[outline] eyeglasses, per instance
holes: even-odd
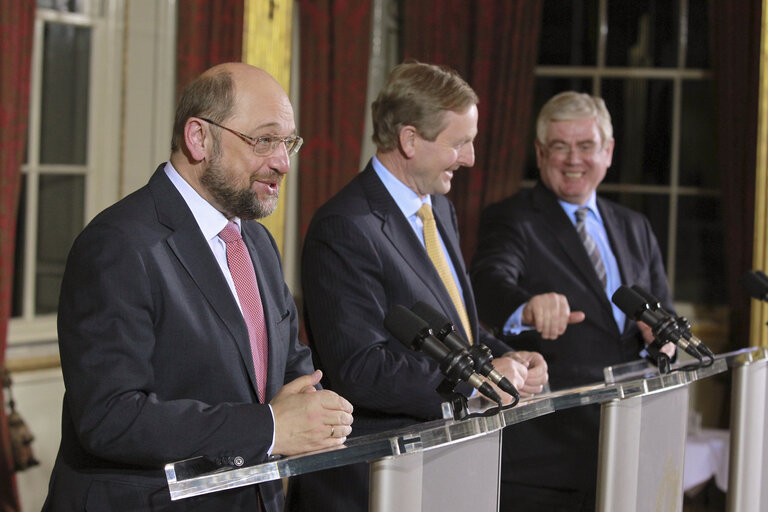
[[[255,138],[217,123],[209,119],[200,117],[199,119],[228,131],[240,137],[248,143],[252,148],[254,153],[261,156],[266,156],[271,154],[278,148],[279,144],[284,143],[289,156],[295,155],[299,150],[303,143],[302,137],[296,135],[287,137],[273,136],[264,136]]]
[[[547,147],[547,150],[553,154],[562,157],[566,157],[570,155],[573,150],[582,157],[590,157],[602,149],[598,144],[591,142],[584,142],[576,145],[575,148],[568,144],[561,142],[557,142],[553,143]]]

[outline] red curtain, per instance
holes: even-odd
[[[15,236],[21,176],[20,168],[23,161],[27,136],[33,32],[36,6],[35,0],[0,0],[0,77],[0,178],[0,366],[4,363],[7,344],[8,321],[11,309],[12,277],[14,262]],[[13,467],[4,397],[0,386],[0,510],[4,512],[20,510],[13,472]]]
[[[473,169],[461,171],[454,175],[450,197],[456,207],[462,238],[462,251],[468,262],[474,254],[480,213],[485,206],[518,192],[522,179],[533,99],[534,74],[541,20],[541,2],[537,0],[444,0],[440,2],[403,2],[402,35],[404,57],[430,63],[447,65],[457,70],[480,96],[478,136],[475,143],[476,161]]]
[[[365,117],[371,22],[371,0],[299,0],[301,51],[299,131],[305,141],[301,151],[300,168],[300,235],[304,235],[314,212],[358,173]]]
[[[241,61],[242,51],[244,0],[179,0],[178,7],[177,44],[177,97],[186,85],[208,68],[219,63]]]
[[[711,52],[714,77],[717,117],[717,151],[723,201],[724,242],[726,249],[727,286],[731,310],[730,319],[730,348],[747,347],[749,338],[750,299],[740,283],[740,276],[753,266],[754,207],[754,194],[756,162],[760,43],[761,39],[761,0],[730,0],[726,2],[710,2],[711,36]]]

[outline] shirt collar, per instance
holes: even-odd
[[[585,205],[601,224],[603,222],[598,209],[596,201],[596,193],[593,191],[586,203],[583,205],[577,205],[558,199],[558,202],[567,215],[571,222],[575,224],[575,212]]]
[[[372,158],[372,166],[393,199],[406,218],[413,217],[424,203],[431,205],[431,196],[427,195],[424,199],[420,198],[416,193],[392,174],[374,155]]]
[[[178,172],[169,161],[165,165],[164,170],[166,174],[182,196],[190,209],[206,240],[210,240],[216,237],[224,228],[229,221],[226,217],[203,198]],[[240,219],[236,217],[232,219],[240,228]]]

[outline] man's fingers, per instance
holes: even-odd
[[[328,390],[319,391],[321,398],[321,404],[323,408],[331,410],[339,410],[351,414],[353,413],[353,407],[351,403],[339,395],[332,391]]]
[[[570,308],[566,296],[557,293],[552,292],[533,296],[528,302],[523,312],[524,322],[527,317],[529,325],[535,325],[536,329],[541,335],[542,339],[555,339],[564,333],[571,318]],[[574,319],[578,320],[578,316]]]
[[[322,372],[319,370],[315,370],[312,374],[304,375],[295,379],[287,384],[285,384],[281,390],[281,392],[294,393],[300,393],[305,392],[305,388],[309,386],[314,386],[319,383],[322,377]]]
[[[578,311],[574,311],[572,312],[571,312],[568,318],[568,322],[566,323],[570,324],[579,323],[584,321],[586,316],[584,312]]]
[[[289,383],[294,386],[284,393],[286,386],[275,396],[271,402],[275,419],[275,453],[290,455],[336,446],[343,444],[352,431],[351,425],[353,421],[352,406],[349,402],[330,390],[321,390],[310,392],[297,393],[297,386],[306,382],[313,382],[315,377],[305,380],[307,375]]]
[[[339,424],[337,425],[333,425],[333,436],[331,437],[338,438],[345,438],[350,435],[352,431],[352,427],[348,425]]]

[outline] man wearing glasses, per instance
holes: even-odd
[[[264,71],[244,64],[226,64],[210,69],[187,87],[177,106],[170,161],[159,166],[146,186],[96,216],[74,243],[63,279],[59,312],[59,343],[66,393],[64,401],[61,444],[44,510],[166,510],[172,506],[162,467],[169,462],[202,455],[224,466],[249,466],[265,461],[270,454],[290,455],[341,445],[351,431],[352,405],[332,391],[315,389],[322,375],[313,369],[308,349],[299,343],[296,307],[284,282],[278,250],[265,228],[253,220],[269,215],[276,206],[280,185],[302,140],[295,133],[293,109],[280,84]],[[173,504],[173,510],[282,510],[282,487],[279,481],[201,496]]]
[[[634,323],[609,301],[619,285],[638,285],[661,299],[664,309],[673,309],[657,240],[646,217],[596,195],[596,191],[612,162],[614,142],[610,115],[602,98],[569,91],[556,95],[545,104],[538,117],[535,146],[541,181],[534,187],[487,208],[482,215],[478,251],[470,268],[481,320],[501,334],[516,349],[540,351],[548,362],[552,391],[603,381],[603,367],[639,358],[642,348],[654,338],[647,326]],[[597,405],[573,408],[506,428],[503,433],[504,457],[502,466],[501,509],[507,511],[594,511],[600,409]],[[675,351],[670,343],[664,349],[670,356]]]

